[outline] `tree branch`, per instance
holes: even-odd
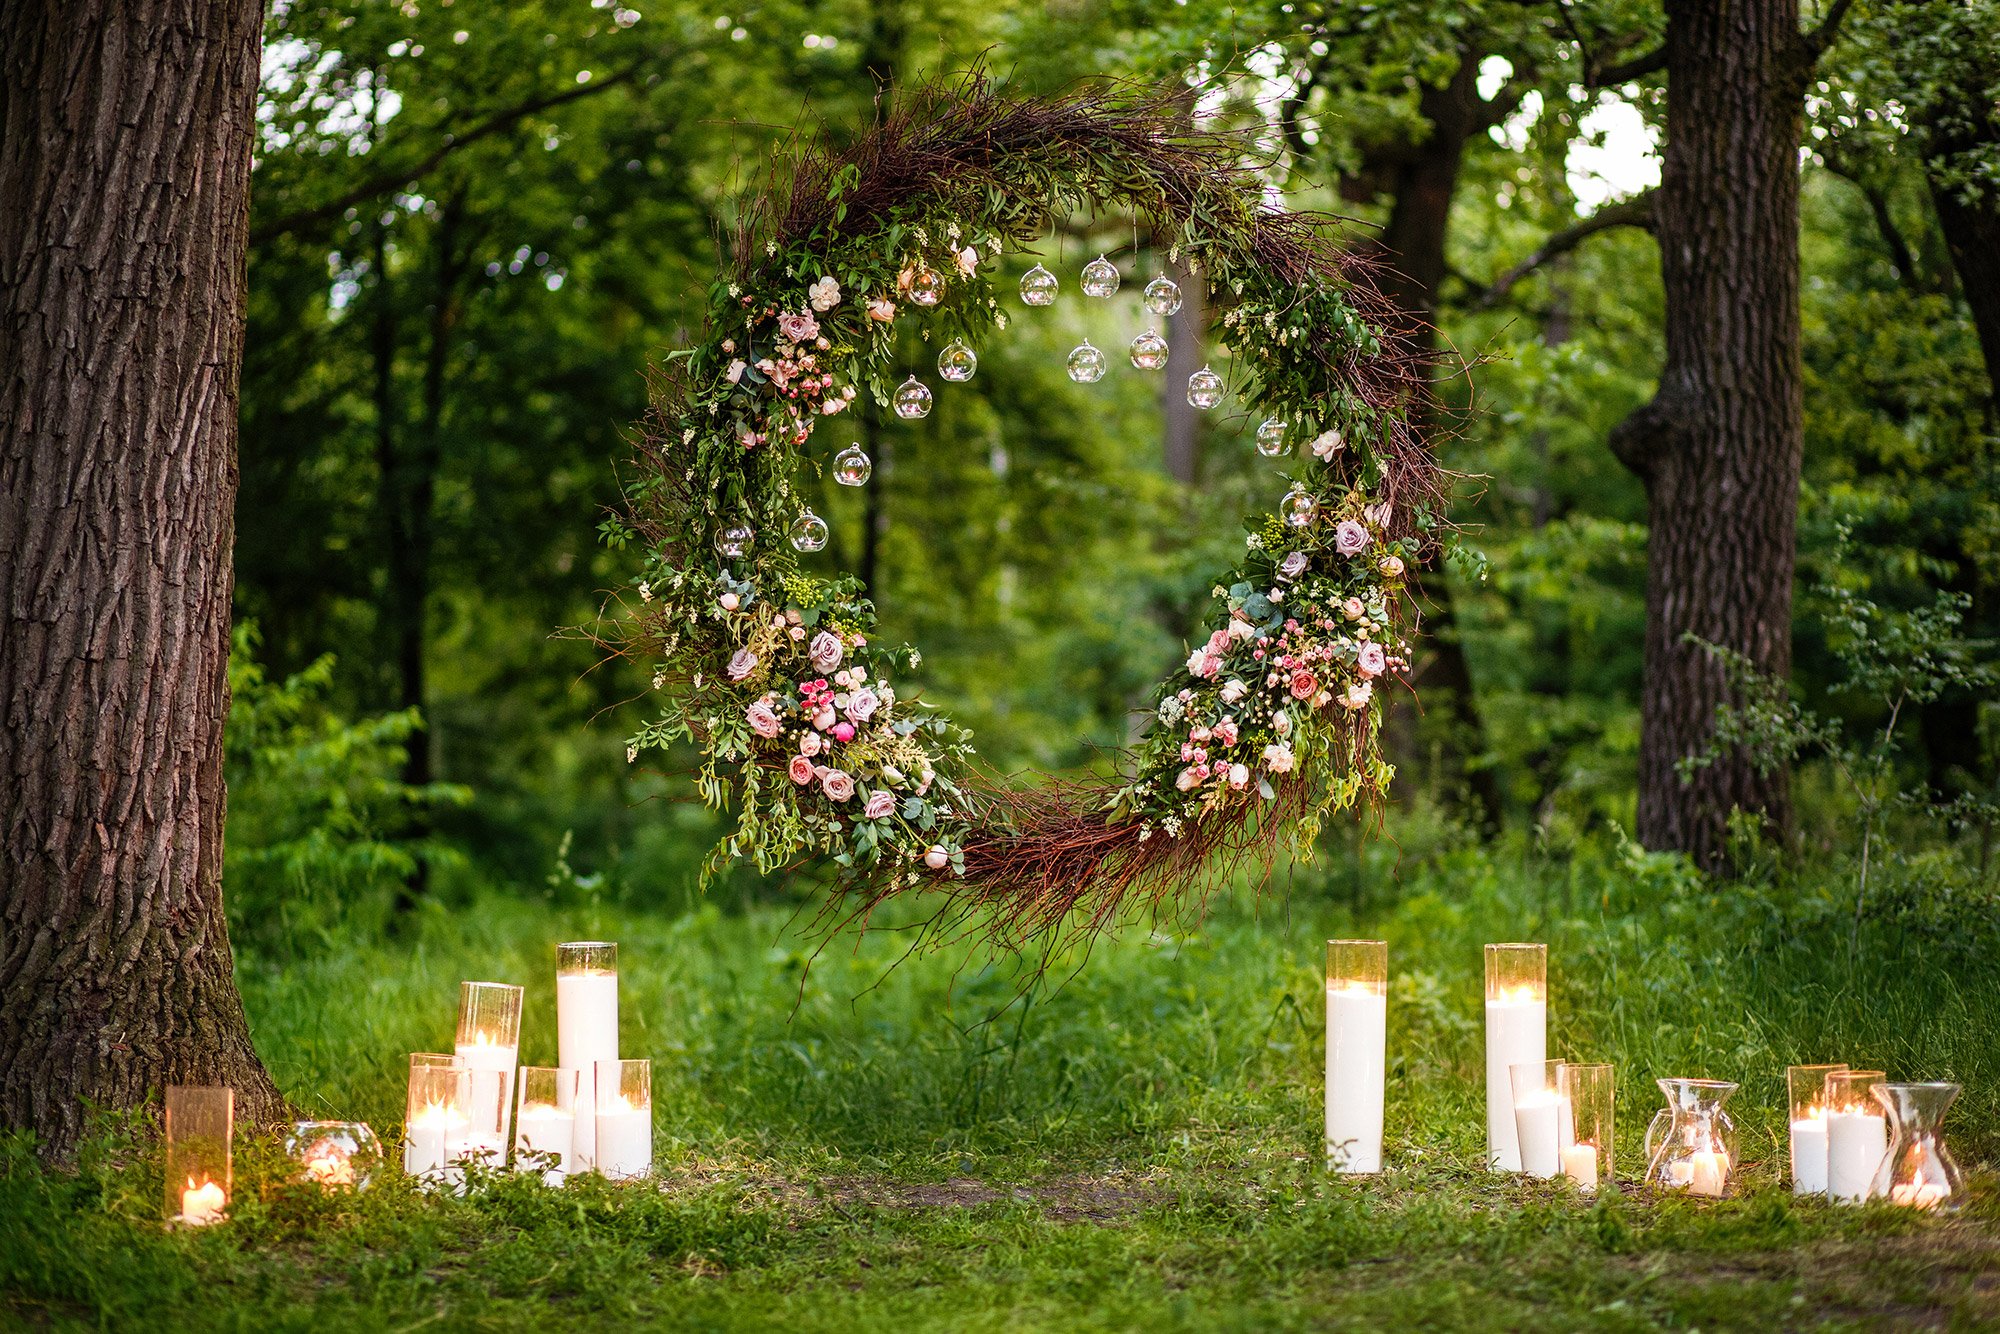
[[[1528,257],[1503,274],[1481,292],[1470,308],[1476,310],[1487,309],[1499,302],[1515,284],[1554,259],[1575,249],[1590,236],[1618,227],[1631,226],[1652,230],[1654,225],[1653,207],[1656,191],[1650,189],[1629,199],[1606,206],[1572,226],[1551,235]]]
[[[1667,68],[1667,50],[1663,45],[1628,60],[1608,65],[1599,65],[1594,62],[1586,69],[1583,81],[1586,87],[1594,89],[1617,86]]]
[[[1839,28],[1852,6],[1853,0],[1834,0],[1821,21],[1816,27],[1801,36],[1801,42],[1808,66],[1816,62],[1837,37]]]

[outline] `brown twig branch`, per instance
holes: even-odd
[[[1629,226],[1652,230],[1655,191],[1650,189],[1631,198],[1599,209],[1589,217],[1546,238],[1537,249],[1482,290],[1472,304],[1474,310],[1488,309],[1497,304],[1520,281],[1559,256],[1571,252],[1589,237],[1614,228]]]

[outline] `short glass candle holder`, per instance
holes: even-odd
[[[1563,1175],[1585,1192],[1595,1191],[1601,1183],[1615,1181],[1614,1154],[1615,1097],[1613,1065],[1605,1063],[1562,1063],[1558,1074],[1559,1108],[1567,1123],[1563,1130],[1560,1153]]]
[[[1551,1179],[1561,1171],[1565,1126],[1569,1120],[1560,1089],[1562,1062],[1549,1060],[1513,1064],[1509,1070],[1522,1174],[1539,1179]]]
[[[650,1173],[652,1153],[652,1114],[649,1060],[606,1060],[596,1063],[595,1132],[595,1166],[604,1177],[615,1180],[642,1177]]]
[[[1379,940],[1331,940],[1327,942],[1325,1078],[1325,1135],[1328,1164],[1332,1170],[1356,1174],[1381,1171],[1386,1038],[1387,943]]]
[[[521,1067],[519,1105],[515,1125],[515,1163],[517,1171],[540,1171],[545,1185],[558,1186],[573,1169],[574,1141],[581,1072],[571,1067]]]
[[[420,1052],[412,1055],[406,1104],[404,1164],[406,1173],[432,1184],[455,1184],[462,1180],[462,1170],[456,1165],[463,1155],[470,1125],[471,1077],[461,1058]]]
[[[1486,1090],[1488,1131],[1487,1164],[1500,1171],[1520,1172],[1522,1163],[1513,1108],[1511,1066],[1546,1061],[1547,975],[1547,947],[1538,943],[1498,943],[1485,945]]]
[[[1931,1082],[1923,1083],[1884,1083],[1873,1086],[1873,1095],[1888,1113],[1892,1129],[1891,1143],[1874,1181],[1871,1193],[1897,1206],[1936,1210],[1955,1210],[1961,1202],[1963,1182],[1958,1166],[1943,1142],[1941,1127],[1944,1116],[1961,1091],[1957,1083]]]
[[[200,1227],[226,1220],[232,1189],[233,1090],[227,1087],[168,1086],[164,1098],[165,1166],[164,1212],[168,1222]]]
[[[465,1070],[466,1126],[464,1138],[455,1156],[456,1162],[476,1164],[488,1168],[498,1168],[504,1164],[507,1154],[513,1086],[512,1072],[469,1068]]]
[[[462,985],[456,1036],[457,1055],[470,1058],[474,1052],[518,1050],[522,1011],[523,989],[516,985],[492,982],[464,981]]]
[[[1880,1070],[1845,1070],[1829,1072],[1824,1081],[1828,1164],[1826,1189],[1829,1200],[1840,1203],[1859,1203],[1872,1197],[1875,1179],[1889,1148],[1889,1121],[1883,1106],[1874,1095],[1874,1089],[1887,1081]]]
[[[1719,1197],[1728,1192],[1737,1159],[1736,1127],[1723,1106],[1741,1087],[1730,1081],[1681,1078],[1656,1081],[1666,1098],[1668,1115],[1663,1128],[1658,1117],[1654,1124],[1661,1132],[1648,1131],[1646,1183],[1665,1189],[1680,1190],[1696,1195]]]
[[[380,1143],[371,1128],[362,1122],[308,1120],[296,1122],[284,1143],[285,1153],[299,1165],[304,1180],[327,1190],[365,1190],[373,1181],[382,1157]]]
[[[1845,1064],[1791,1066],[1787,1068],[1789,1115],[1789,1151],[1794,1193],[1800,1195],[1824,1195],[1827,1189],[1828,1156],[1826,1083],[1829,1075],[1848,1070]]]

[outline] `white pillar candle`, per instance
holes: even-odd
[[[1729,1159],[1726,1151],[1718,1150],[1695,1151],[1688,1160],[1689,1170],[1688,1189],[1692,1194],[1719,1197],[1724,1193],[1729,1173]]]
[[[1585,1191],[1595,1191],[1599,1181],[1599,1169],[1598,1152],[1595,1145],[1587,1143],[1578,1143],[1565,1146],[1561,1152],[1563,1174]]]
[[[1837,1202],[1861,1202],[1869,1197],[1874,1176],[1888,1148],[1886,1117],[1867,1113],[1837,1110],[1828,1113],[1826,1134],[1828,1157],[1826,1183],[1828,1197]]]
[[[411,1175],[430,1181],[450,1184],[462,1181],[463,1171],[452,1164],[462,1153],[468,1127],[468,1120],[457,1108],[434,1103],[427,1106],[406,1126],[405,1171]]]
[[[495,1127],[502,1145],[507,1142],[511,1112],[511,1094],[514,1084],[518,1053],[518,1046],[503,1046],[488,1040],[482,1032],[476,1041],[456,1043],[455,1053],[464,1060],[466,1069],[475,1072],[498,1072],[501,1077],[498,1099],[499,1126]]]
[[[1386,1035],[1386,997],[1364,982],[1327,988],[1325,1131],[1329,1166],[1345,1173],[1373,1173],[1381,1171]]]
[[[523,1106],[518,1120],[517,1149],[517,1168],[529,1170],[520,1155],[530,1153],[555,1155],[555,1165],[543,1168],[544,1185],[558,1186],[571,1169],[576,1119],[574,1111],[544,1102],[531,1102]]]
[[[1553,1178],[1561,1168],[1561,1128],[1568,1102],[1551,1091],[1515,1102],[1514,1112],[1520,1168],[1527,1175],[1541,1179]]]
[[[1790,1153],[1794,1193],[1800,1195],[1823,1194],[1827,1191],[1829,1158],[1827,1122],[1824,1114],[1792,1120],[1790,1124]]]
[[[218,1183],[206,1180],[198,1183],[191,1178],[181,1192],[179,1221],[190,1225],[203,1226],[222,1221],[226,1215],[226,1194]]]
[[[596,1116],[596,1168],[606,1178],[616,1180],[643,1176],[650,1172],[652,1144],[651,1103],[633,1107],[620,1093],[612,1091],[599,1101]]]
[[[1546,1061],[1546,1001],[1524,993],[1486,1001],[1486,1077],[1488,1124],[1488,1165],[1504,1171],[1518,1172],[1522,1169],[1509,1067],[1518,1064]]]
[[[596,1164],[593,1072],[598,1061],[618,1059],[618,977],[615,972],[595,970],[558,973],[557,985],[559,1066],[582,1069],[584,1076],[577,1100],[573,1151],[577,1170],[588,1171]]]
[[[1890,1193],[1891,1202],[1897,1205],[1922,1209],[1934,1208],[1948,1196],[1948,1188],[1940,1184],[1928,1182],[1911,1182],[1892,1187]]]

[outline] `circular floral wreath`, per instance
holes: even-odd
[[[902,889],[941,889],[949,908],[987,910],[982,929],[1019,942],[1042,931],[1095,928],[1135,901],[1159,905],[1252,855],[1268,859],[1281,832],[1308,846],[1325,814],[1379,798],[1391,775],[1376,739],[1382,684],[1407,669],[1414,622],[1404,575],[1444,535],[1442,477],[1411,413],[1429,376],[1425,359],[1360,259],[1334,246],[1331,220],[1273,207],[1243,139],[1189,129],[1173,104],[1093,86],[1050,99],[1002,96],[978,78],[925,90],[843,151],[809,143],[784,159],[734,235],[733,269],[714,284],[703,338],[660,369],[624,517],[606,523],[607,539],[647,553],[611,643],[651,667],[663,710],[629,739],[628,754],[694,743],[701,797],[736,816],[708,868],[746,857],[765,871],[823,858],[862,912]],[[918,650],[877,642],[874,611],[855,578],[807,575],[793,549],[824,541],[793,480],[836,452],[819,446],[862,393],[891,404],[897,322],[927,319],[974,341],[1009,318],[989,276],[999,256],[1031,244],[1063,213],[1106,205],[1133,209],[1224,309],[1219,336],[1249,376],[1239,393],[1300,461],[1280,511],[1249,522],[1243,560],[1215,583],[1206,634],[1156,690],[1150,725],[1113,776],[1006,785],[974,770],[969,734],[921,699],[911,682]]]

